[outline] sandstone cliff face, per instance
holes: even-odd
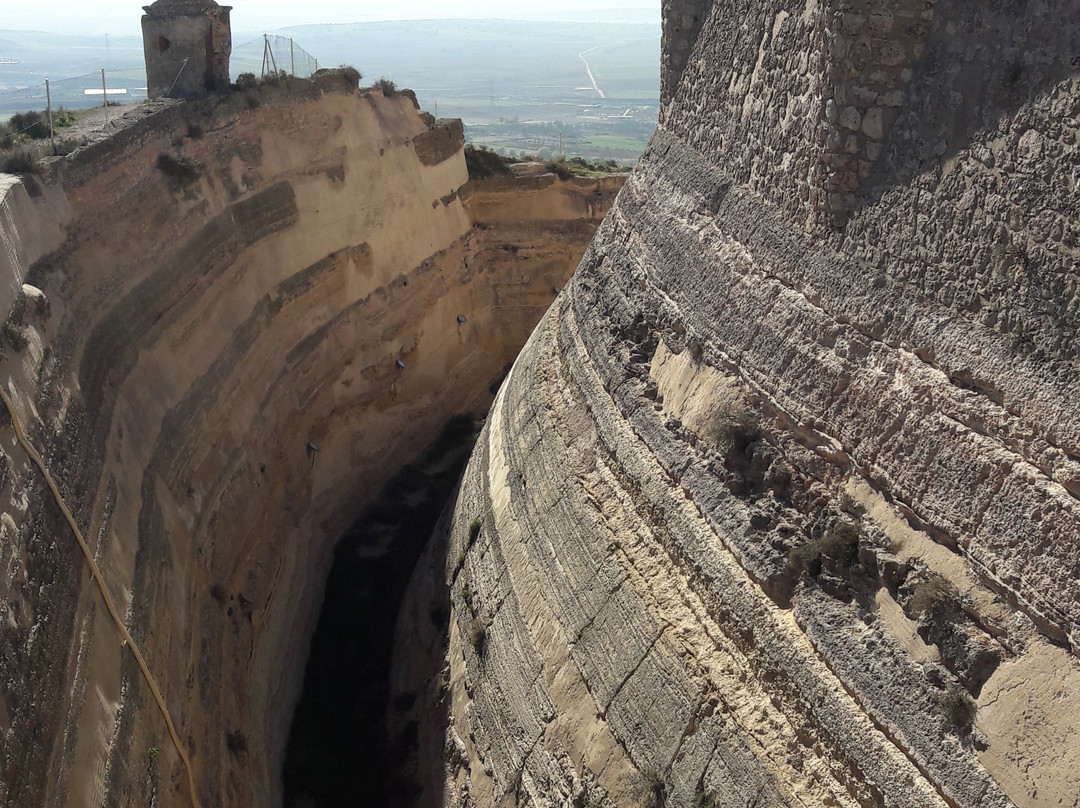
[[[158,682],[191,761],[202,805],[275,805],[282,753],[333,543],[377,487],[432,440],[449,415],[487,408],[490,391],[574,267],[618,188],[555,182],[525,192],[551,224],[547,232],[512,188],[476,192],[516,210],[496,225],[475,226],[461,195],[466,176],[460,123],[422,116],[410,94],[360,93],[345,73],[195,104],[166,102],[141,108],[113,134],[24,185],[5,179],[0,207],[0,302],[8,312],[0,379],[81,525],[108,586]],[[74,539],[3,417],[0,484],[3,641],[0,662],[0,805],[189,805],[184,773],[145,684],[99,599]]]
[[[927,806],[1080,806],[1080,388],[1075,337],[1080,318],[1078,150],[1080,32],[1073,3],[847,2],[666,3],[664,98],[660,128],[570,283],[534,333],[497,396],[452,514],[413,583],[412,618],[399,627],[440,661],[438,633],[421,624],[422,603],[448,589],[453,609],[442,692],[434,671],[402,663],[400,687],[425,694],[417,715],[446,713],[445,738],[434,728],[418,768],[430,802],[458,805]]]

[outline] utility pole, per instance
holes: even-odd
[[[563,145],[563,133],[564,132],[560,131],[559,138],[559,155],[561,159],[564,156]]]
[[[105,69],[103,66],[101,69],[103,96],[103,106],[105,109],[105,122],[107,126],[109,122],[108,109],[107,89],[106,84]]]
[[[46,78],[45,82],[46,88],[48,117],[49,121],[50,141],[55,154],[55,145],[53,119],[51,100],[50,80]]]
[[[289,40],[290,46],[291,72],[291,75],[295,77],[295,61],[294,44],[294,40],[291,36]]]

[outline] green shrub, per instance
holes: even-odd
[[[243,91],[253,89],[258,86],[258,79],[253,72],[246,72],[238,75],[236,81],[232,86],[234,90]]]
[[[374,84],[373,86],[381,91],[387,97],[392,96],[398,91],[395,83],[385,77],[380,77]]]
[[[71,126],[77,122],[77,118],[73,111],[60,107],[53,112],[53,120],[54,130]]]
[[[0,160],[0,173],[17,174],[28,174],[33,172],[35,168],[35,156],[29,149],[22,149],[3,156]]]
[[[12,116],[8,124],[8,128],[12,134],[22,134],[32,139],[44,139],[50,136],[47,112],[29,111],[24,113],[18,113]]]
[[[85,144],[79,138],[62,138],[47,146],[45,152],[47,156],[66,156]]]
[[[495,176],[506,175],[510,174],[509,161],[489,148],[484,146],[465,145],[465,152],[466,163],[470,179],[483,179]]]
[[[579,156],[564,157],[546,163],[547,170],[558,175],[562,180],[567,180],[575,176],[594,176],[622,172],[630,170],[619,166],[614,160],[591,163]]]
[[[571,179],[575,174],[571,167],[563,160],[548,162],[545,166],[548,172],[556,174],[561,179],[565,181]]]

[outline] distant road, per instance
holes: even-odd
[[[588,74],[591,83],[593,88],[601,99],[605,99],[606,97],[604,93],[600,88],[585,57],[590,51],[597,49],[595,47],[579,53],[579,57],[582,61]]]

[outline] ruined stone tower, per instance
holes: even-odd
[[[146,8],[142,23],[149,98],[167,97],[194,98],[229,86],[229,60],[231,52],[230,6],[220,6],[213,0],[159,0]]]

